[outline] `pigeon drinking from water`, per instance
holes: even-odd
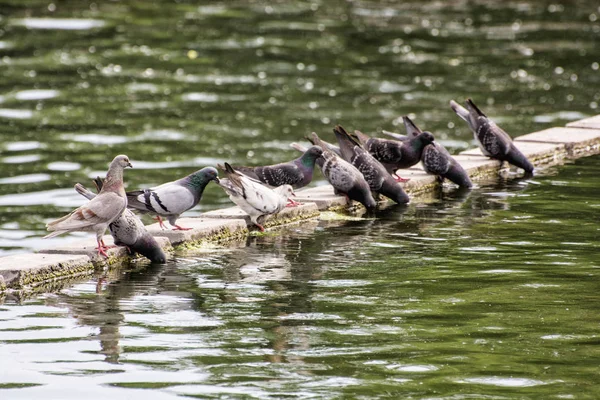
[[[108,227],[116,245],[126,246],[130,252],[138,253],[157,263],[166,263],[166,256],[154,237],[148,232],[140,219],[129,209],[125,209],[119,217],[110,223]],[[76,183],[75,188],[78,193],[90,200],[91,200],[97,195],[80,184]],[[102,179],[98,176],[94,181],[97,190],[100,191],[103,185]]]
[[[222,187],[229,196],[230,199],[249,215],[252,222],[255,225],[263,232],[265,228],[258,222],[259,218],[266,215],[275,214],[285,208],[290,196],[294,195],[293,189],[291,185],[283,185],[272,189],[265,186],[259,181],[255,180],[236,171],[228,163],[224,163],[224,166],[219,165],[219,168],[223,169],[228,179],[221,179],[218,185]]]
[[[218,171],[213,167],[205,167],[181,179],[163,184],[154,188],[127,192],[128,203],[128,207],[131,208],[156,215],[161,228],[165,228],[161,217],[166,217],[175,230],[187,230],[192,228],[185,228],[176,224],[177,220],[182,213],[189,210],[197,205],[201,199],[204,190],[207,184],[211,181],[219,182],[218,175]]]
[[[365,149],[371,153],[375,158],[381,162],[389,173],[394,175],[396,170],[408,168],[416,164],[420,161],[423,149],[429,144],[434,142],[434,136],[429,132],[423,132],[417,136],[408,138],[406,141],[402,142],[395,140],[375,138],[370,137],[359,131],[355,131],[356,136]],[[407,181],[398,176],[397,181]]]
[[[461,106],[452,100],[450,105],[454,112],[461,118],[466,121],[473,133],[483,154],[487,156],[501,161],[505,161],[520,168],[524,169],[526,173],[532,173],[534,168],[530,161],[517,149],[509,135],[492,121],[475,105],[471,99],[466,99],[466,109]]]
[[[67,232],[78,231],[92,231],[96,233],[98,254],[108,257],[105,250],[109,248],[103,242],[102,238],[109,224],[116,220],[120,216],[127,206],[127,199],[123,184],[123,170],[127,167],[132,167],[128,157],[124,155],[119,155],[112,160],[108,171],[102,189],[96,197],[65,216],[46,224],[47,230],[52,232],[43,238],[50,238]]]
[[[467,173],[462,167],[451,155],[443,145],[436,141],[426,145],[422,152],[421,160],[424,170],[429,174],[436,175],[442,180],[446,178],[462,187],[471,188],[472,183]],[[383,133],[397,140],[406,141],[411,137],[415,137],[422,133],[422,132],[413,122],[409,117],[404,116],[403,121],[408,135],[401,135],[385,131]]]
[[[379,193],[391,199],[397,203],[402,204],[409,202],[409,197],[382,164],[367,151],[350,135],[339,125],[334,128],[334,133],[338,141],[341,154],[343,159],[349,162],[361,172],[373,192]]]
[[[329,149],[325,143],[313,132],[311,137],[312,141],[323,149],[323,161],[322,172],[325,177],[338,193],[346,195],[349,199],[357,201],[364,205],[369,210],[374,209],[377,205],[370,191],[369,185],[360,171],[354,166],[346,161]]]

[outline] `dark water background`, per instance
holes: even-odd
[[[32,298],[5,297],[0,308],[0,399],[158,399],[178,397],[226,398],[600,399],[599,368],[599,156],[546,170],[531,180],[497,178],[467,193],[447,189],[432,200],[379,211],[374,219],[311,221],[226,247],[181,254],[162,267],[142,263]],[[327,135],[335,123],[370,133],[401,128],[399,116],[408,114],[455,152],[473,145],[471,135],[446,104],[471,96],[514,137],[598,113],[600,9],[594,1],[483,1],[415,2],[370,1],[284,2],[58,1],[0,1],[0,255],[45,248],[44,223],[83,203],[71,186],[104,172],[114,154],[128,153],[136,168],[125,173],[128,188],[156,185],[223,160],[257,164],[283,161],[296,155],[287,145],[313,130]],[[200,207],[191,215],[230,204],[224,194],[211,184]],[[66,235],[53,244],[74,240]]]

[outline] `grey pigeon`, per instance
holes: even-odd
[[[466,99],[466,109],[461,106],[452,100],[450,105],[454,112],[461,118],[466,121],[473,133],[483,154],[487,156],[501,161],[505,161],[520,168],[524,169],[526,173],[532,173],[534,168],[530,161],[517,149],[509,135],[492,121],[475,105],[471,99]]]
[[[408,168],[416,164],[420,161],[423,149],[429,144],[434,142],[434,136],[429,132],[423,132],[417,136],[409,138],[405,142],[400,142],[396,140],[373,138],[366,135],[359,131],[355,131],[356,136],[365,149],[371,153],[375,158],[381,162],[390,174],[395,175],[396,170]],[[398,176],[397,181],[407,181]]]
[[[334,133],[338,141],[341,154],[343,159],[349,162],[357,168],[363,175],[369,185],[371,190],[387,197],[400,204],[409,203],[409,197],[382,164],[367,151],[339,125],[334,128]]]
[[[119,155],[112,160],[108,171],[102,189],[92,200],[76,209],[66,216],[50,222],[46,226],[48,231],[53,231],[43,238],[50,238],[65,233],[75,231],[92,231],[96,233],[98,248],[97,246],[98,254],[109,258],[105,250],[109,248],[104,244],[102,238],[109,224],[116,220],[120,216],[127,206],[127,199],[123,184],[123,170],[127,167],[132,167],[128,157],[124,155]]]
[[[126,246],[129,252],[138,253],[146,257],[156,263],[166,263],[166,257],[162,249],[155,239],[146,229],[142,221],[129,209],[125,209],[119,217],[111,223],[108,227],[116,245]],[[78,193],[90,200],[97,195],[80,184],[76,183],[75,188]],[[98,176],[93,182],[99,192],[103,185],[102,179]]]
[[[442,182],[446,178],[462,187],[471,188],[472,183],[468,175],[461,165],[456,161],[443,145],[435,141],[425,147],[422,152],[421,160],[424,170],[429,174],[438,176]],[[411,137],[415,137],[422,133],[422,132],[409,117],[403,115],[403,121],[408,135],[401,135],[385,131],[383,133],[397,140],[406,141]]]
[[[166,228],[161,217],[166,217],[175,230],[187,230],[192,228],[185,228],[176,224],[177,220],[182,213],[189,210],[197,205],[201,199],[204,190],[207,184],[211,181],[219,182],[218,175],[218,171],[213,167],[205,167],[185,177],[175,181],[165,183],[154,188],[127,192],[127,197],[129,202],[128,207],[155,215],[162,229]]]
[[[260,182],[242,174],[234,170],[230,164],[224,162],[224,166],[219,165],[219,168],[223,169],[228,179],[221,179],[218,183],[226,192],[231,200],[250,216],[251,222],[264,232],[264,228],[257,220],[263,216],[277,213],[286,207],[289,197],[294,195],[292,186],[286,184],[272,189],[265,186]]]
[[[317,146],[312,146],[304,152],[304,154],[298,158],[289,162],[266,166],[249,167],[241,166],[233,166],[234,170],[259,181],[272,187],[277,187],[285,184],[289,184],[295,188],[300,188],[309,184],[312,180],[315,162],[322,154],[322,149]]]
[[[364,205],[369,210],[374,209],[377,205],[370,191],[369,185],[360,171],[354,166],[346,161],[329,149],[325,143],[313,132],[311,137],[312,141],[323,149],[323,161],[322,172],[325,177],[338,193],[346,195],[349,199],[357,201]]]

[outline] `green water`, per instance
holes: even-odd
[[[51,398],[71,399],[94,398],[162,399],[183,396],[206,398],[265,398],[594,399],[600,397],[598,370],[600,364],[598,275],[600,251],[597,212],[600,207],[599,156],[551,170],[531,181],[492,181],[469,193],[445,192],[436,201],[380,211],[376,220],[305,222],[277,234],[251,238],[232,247],[179,256],[164,266],[139,265],[131,270],[72,285],[60,291],[17,302],[8,297],[0,309],[0,397],[10,399]]]
[[[92,399],[237,398],[600,399],[599,368],[598,222],[600,158],[596,156],[544,171],[531,180],[501,179],[483,182],[470,193],[445,188],[433,201],[414,201],[407,207],[390,207],[357,221],[310,221],[225,247],[178,255],[162,267],[141,262],[126,269],[56,287],[53,292],[24,298],[5,295],[0,306],[0,399]],[[108,161],[119,152],[129,154],[136,169],[125,172],[129,189],[155,185],[221,161],[258,164],[283,161],[296,155],[288,146],[313,130],[328,136],[334,123],[371,133],[402,128],[399,116],[407,114],[454,152],[473,146],[471,135],[447,104],[470,96],[513,137],[598,114],[600,11],[595,1],[400,2],[388,1],[233,1],[192,3],[184,1],[73,1],[0,0],[0,256],[73,242],[77,233],[42,242],[45,223],[83,203],[71,186],[105,172]],[[231,204],[220,188],[210,184],[201,205],[189,215]]]

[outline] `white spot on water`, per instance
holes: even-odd
[[[17,25],[24,26],[29,29],[65,30],[87,30],[101,27],[105,25],[105,21],[94,19],[65,19],[43,18],[23,18],[25,19],[14,20],[12,24]]]

